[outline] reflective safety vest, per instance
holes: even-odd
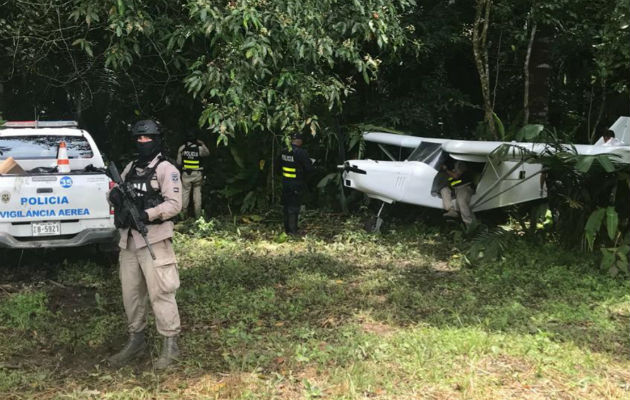
[[[284,152],[281,156],[282,174],[283,178],[291,180],[297,179],[301,178],[299,173],[297,169],[297,164],[295,161],[293,152]]]
[[[458,178],[449,177],[448,180],[449,184],[451,187],[455,187],[460,185],[463,183],[462,179]]]
[[[451,177],[448,178],[449,185],[453,188],[464,184],[472,183],[473,181],[473,176],[470,170],[465,170],[461,175],[459,178],[455,178]]]
[[[182,151],[182,164],[184,170],[200,170],[200,155],[199,146],[196,144],[187,143],[185,147]]]

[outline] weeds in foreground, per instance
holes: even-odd
[[[183,280],[178,296],[183,325],[181,343],[185,358],[177,368],[162,374],[153,374],[149,358],[117,371],[109,368],[101,361],[125,340],[125,324],[115,266],[100,266],[77,259],[56,270],[42,272],[38,266],[27,266],[34,277],[46,276],[48,280],[4,281],[0,302],[1,335],[0,390],[3,398],[225,398],[238,399],[261,398],[460,398],[483,399],[508,398],[624,398],[630,393],[629,346],[630,297],[627,283],[594,271],[590,260],[560,250],[552,244],[533,244],[514,236],[501,254],[471,268],[465,262],[466,239],[458,234],[414,225],[395,226],[395,231],[379,236],[361,232],[357,219],[308,219],[306,237],[278,243],[279,228],[259,221],[213,221],[183,228],[174,238]],[[153,353],[157,353],[157,338],[152,331]]]

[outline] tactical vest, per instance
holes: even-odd
[[[293,151],[284,151],[281,156],[281,160],[282,172],[283,180],[289,182],[295,181],[296,182],[302,180],[302,172],[298,165],[295,161]]]
[[[182,152],[182,159],[183,169],[192,171],[200,169],[200,156],[199,145],[187,143]]]
[[[125,178],[125,181],[131,184],[136,194],[136,206],[138,210],[144,210],[155,207],[165,201],[159,190],[154,189],[150,182],[157,179],[155,172],[160,163],[167,160],[161,156],[153,167],[145,169],[144,173],[140,175],[136,169],[136,163],[134,163]],[[159,219],[152,221],[146,222],[146,224],[157,224],[165,222]]]

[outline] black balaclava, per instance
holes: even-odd
[[[140,166],[146,165],[150,162],[160,153],[161,149],[161,138],[156,135],[152,135],[151,137],[153,140],[149,142],[144,142],[144,143],[136,141],[136,148],[138,152],[138,161]]]

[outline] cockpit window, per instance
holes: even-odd
[[[419,161],[424,163],[428,165],[437,170],[447,156],[442,150],[442,146],[440,143],[422,142],[411,154],[408,159],[408,161]]]

